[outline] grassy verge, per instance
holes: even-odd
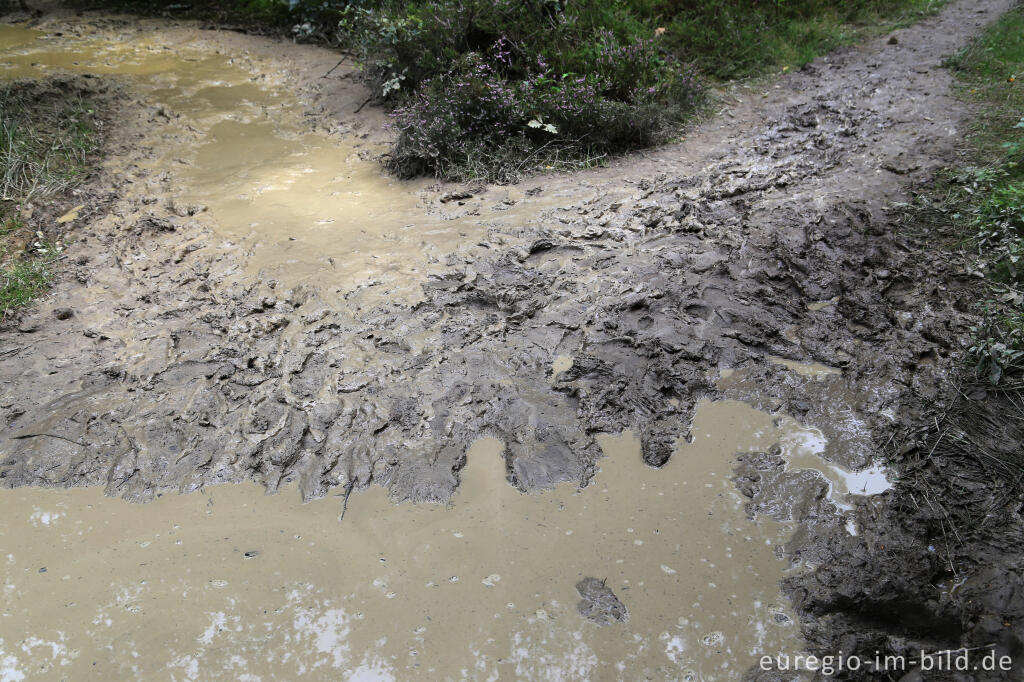
[[[89,159],[98,144],[94,105],[83,91],[70,82],[52,81],[20,81],[0,87],[0,315],[5,320],[47,290],[52,278],[53,266],[62,248],[59,239],[30,227],[30,215],[44,212],[47,203],[61,201],[86,177]]]
[[[761,74],[785,66],[799,66],[832,49],[911,22],[940,8],[947,0],[629,0],[232,0],[220,3],[181,3],[170,0],[109,0],[114,7],[261,25],[289,25],[294,37],[341,46],[356,55],[375,99],[392,109],[396,140],[387,164],[399,176],[432,175],[451,180],[515,181],[520,175],[539,168],[570,169],[593,165],[610,155],[659,144],[672,139],[699,108],[704,84]]]
[[[910,24],[937,11],[948,0],[851,0],[844,2],[821,0],[790,0],[775,2],[756,2],[736,0],[706,0],[699,2],[685,1],[655,3],[656,16],[667,22],[665,35],[671,51],[698,66],[701,72],[719,80],[748,77],[786,66],[802,66],[836,48]]]
[[[957,76],[959,97],[976,106],[977,115],[966,141],[973,164],[948,172],[930,195],[919,197],[910,217],[912,222],[945,242],[945,247],[964,260],[967,270],[984,277],[986,293],[978,304],[982,322],[975,330],[975,338],[970,353],[977,368],[993,385],[1019,375],[1024,368],[1024,88],[1024,14],[1024,7],[1017,7],[1002,17],[969,47],[952,57],[947,64]]]

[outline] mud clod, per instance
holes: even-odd
[[[577,607],[580,614],[589,621],[601,626],[609,625],[613,623],[624,622],[628,619],[628,609],[616,596],[603,580],[592,577],[587,577],[575,584],[577,591],[582,598]]]

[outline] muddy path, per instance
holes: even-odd
[[[2,486],[104,487],[106,494],[140,502],[217,483],[254,481],[271,493],[292,484],[309,500],[351,491],[354,509],[370,484],[382,485],[392,502],[452,501],[479,439],[488,439],[506,481],[523,492],[601,484],[602,438],[628,431],[638,438],[638,452],[611,454],[658,467],[683,467],[700,401],[740,400],[819,435],[812,455],[839,472],[872,471],[893,436],[927,416],[970,329],[960,285],[891,231],[886,208],[953,158],[969,111],[950,96],[950,78],[940,63],[1011,5],[1009,0],[953,3],[939,15],[885,38],[835,53],[769,86],[729,92],[720,113],[675,146],[579,175],[535,178],[513,187],[450,187],[399,183],[379,175],[381,113],[352,111],[366,97],[344,67],[322,79],[337,59],[325,51],[181,25],[98,16],[44,15],[33,28],[4,27],[1,66],[9,77],[70,73],[77,87],[104,87],[118,110],[102,174],[81,193],[66,275],[52,294],[0,336]],[[751,522],[792,524],[784,535],[798,593],[827,555],[880,519],[865,503],[835,503],[830,481],[769,440],[746,443],[735,475]],[[806,623],[813,644],[828,645],[829,627]],[[929,644],[945,643],[949,629],[913,631]],[[937,552],[921,572],[942,575],[944,558]]]
[[[84,206],[74,275],[49,302],[76,312],[59,324],[46,304],[20,322],[2,362],[11,397],[3,407],[12,438],[3,477],[10,484],[107,484],[108,492],[144,501],[160,490],[251,478],[272,488],[295,479],[309,498],[350,481],[385,484],[396,499],[445,500],[454,491],[463,454],[473,440],[488,434],[505,442],[509,481],[524,490],[589,479],[598,453],[593,435],[635,429],[641,436],[645,461],[658,466],[669,458],[699,398],[713,396],[719,370],[755,365],[797,384],[803,379],[769,361],[771,355],[843,368],[842,383],[860,401],[860,419],[878,430],[897,417],[901,384],[935,381],[954,338],[938,312],[914,310],[916,278],[895,269],[903,254],[886,232],[884,209],[908,183],[944,163],[965,112],[950,96],[940,60],[1006,5],[954,5],[937,18],[901,32],[899,45],[878,42],[828,58],[748,99],[683,145],[637,163],[640,174],[663,168],[665,178],[624,179],[618,168],[494,189],[456,201],[427,186],[411,191],[373,173],[356,152],[325,169],[313,165],[326,152],[301,131],[302,113],[280,99],[292,65],[258,53],[226,56],[244,36],[158,34],[128,23],[85,21],[74,49],[75,20],[58,20],[63,67],[157,75],[140,98],[103,178],[119,198],[99,217]],[[198,52],[170,85],[158,81],[191,42]],[[846,465],[863,466],[871,456],[866,448],[833,448]],[[330,192],[332,182],[375,196],[362,204]],[[831,407],[807,401],[799,412],[814,426]],[[41,55],[30,52],[14,62],[13,75],[29,73]]]

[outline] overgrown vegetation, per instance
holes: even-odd
[[[387,165],[400,176],[431,174],[450,179],[514,180],[524,171],[538,166],[565,167],[585,165],[610,153],[654,145],[667,140],[698,103],[700,91],[694,68],[665,48],[665,30],[646,14],[652,9],[634,1],[577,0],[563,3],[559,0],[367,0],[339,5],[336,39],[355,53],[376,100],[392,105],[396,141]],[[300,27],[307,31],[325,16],[323,3],[313,3],[313,18],[303,13]]]
[[[718,79],[732,79],[755,75],[773,67],[805,65],[817,57],[843,45],[853,43],[874,33],[889,31],[913,22],[938,10],[946,0],[794,0],[759,1],[755,0],[664,0],[653,5],[655,15],[665,19],[667,49],[698,66],[703,73]]]
[[[958,78],[961,97],[977,105],[977,119],[967,142],[976,165],[950,172],[930,196],[921,197],[912,217],[935,234],[947,235],[947,246],[962,252],[968,261],[968,269],[985,277],[988,293],[978,309],[982,316],[970,353],[978,370],[994,385],[1024,370],[1024,95],[1018,77],[1024,75],[1024,8],[1016,7],[996,22],[975,42],[947,62]]]
[[[0,315],[5,319],[46,290],[52,278],[52,266],[62,248],[59,241],[51,241],[41,232],[34,232],[25,218],[43,202],[56,201],[65,195],[85,178],[89,158],[97,146],[94,108],[86,95],[71,82],[21,81],[0,88]]]
[[[605,155],[659,144],[669,139],[699,104],[703,77],[723,78],[750,75],[784,62],[803,63],[856,35],[855,23],[917,14],[939,4],[931,0],[852,0],[843,4],[813,0],[788,0],[775,2],[655,0],[367,0],[344,5],[339,23],[339,40],[354,51],[377,98],[394,103],[394,126],[398,136],[388,165],[401,175],[431,173],[450,179],[514,180],[522,171],[538,166],[584,165]]]
[[[189,4],[163,0],[111,0],[112,4],[171,13],[261,24],[288,23],[295,38],[336,44],[354,54],[377,101],[392,108],[396,141],[387,163],[399,175],[431,174],[448,179],[510,181],[537,167],[566,168],[586,166],[610,154],[659,144],[673,137],[701,103],[702,84],[759,74],[783,66],[799,66],[834,48],[918,18],[939,8],[946,0],[542,0],[233,0],[229,2]]]

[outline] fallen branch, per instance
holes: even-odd
[[[351,479],[345,486],[345,491],[343,499],[343,506],[339,521],[343,520],[347,510],[348,502],[350,496],[354,488],[355,480]]]
[[[338,61],[337,64],[324,74],[321,78],[326,78],[338,68],[347,59],[348,55],[347,54],[342,56],[341,60]]]

